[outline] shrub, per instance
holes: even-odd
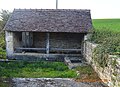
[[[102,30],[104,29],[99,30],[101,29],[97,29],[93,31],[93,32],[90,36],[89,41],[91,41],[91,42],[99,44],[95,49],[93,55],[94,53],[93,58],[101,67],[104,67],[108,65],[107,62],[108,64],[108,54],[112,55],[116,55],[120,56],[120,32],[115,32],[111,31],[108,29]]]
[[[104,29],[93,29],[92,33],[88,39],[90,41],[94,43],[100,44],[103,43],[104,39],[112,37],[120,37],[120,32],[116,32],[109,30],[111,29],[106,28]]]

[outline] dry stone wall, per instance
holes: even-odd
[[[96,46],[97,48],[97,44],[94,44],[86,41],[84,44],[84,56],[88,62],[90,64],[91,64],[95,71],[97,72],[99,76],[105,84],[106,84],[110,87],[120,87],[120,58],[116,57],[118,56],[109,55],[108,66],[103,68],[99,66],[99,64],[92,58],[94,54],[93,52],[95,48]]]

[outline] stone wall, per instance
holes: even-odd
[[[106,84],[110,87],[120,87],[120,58],[116,57],[118,56],[109,55],[108,66],[103,68],[98,65],[96,61],[94,61],[92,57],[93,56],[93,52],[94,48],[98,45],[96,44],[94,44],[86,41],[84,44],[84,56],[88,62],[90,65],[91,63],[91,65],[98,74],[99,76],[105,84]]]
[[[71,49],[80,49],[81,47],[81,43],[84,37],[84,34],[80,33],[82,34],[78,33],[50,33],[50,48],[58,48]]]
[[[35,48],[45,48],[46,40],[46,34],[44,33],[39,33],[35,32],[37,33],[33,33],[33,42],[32,47]],[[24,46],[24,42],[22,40],[22,32],[13,32],[13,38],[14,36],[13,40],[14,48],[17,47],[24,47],[23,44]]]
[[[81,43],[84,37],[84,34],[74,33],[51,33],[49,34],[50,38],[49,36],[50,42],[50,48],[56,48],[71,49],[75,49],[73,48],[78,49],[76,48],[80,49],[81,47]],[[46,46],[45,47],[46,43],[46,33],[33,33],[33,47],[45,48]]]
[[[45,48],[46,46],[46,33],[42,33],[37,32],[33,33],[33,47],[38,48]]]
[[[14,48],[17,47],[22,47],[23,46],[22,41],[22,32],[16,32],[14,33],[13,31],[13,38],[14,36],[13,41]]]
[[[13,42],[13,33],[12,32],[6,31],[5,33],[6,39],[5,37],[6,42],[6,46],[7,58],[11,58],[14,51]]]

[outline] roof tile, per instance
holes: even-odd
[[[83,32],[88,32],[90,28],[91,30],[92,28],[92,23],[91,19],[90,10],[71,9],[15,9],[12,14],[7,23],[4,29],[8,31],[25,31],[42,32],[74,32],[78,33]]]

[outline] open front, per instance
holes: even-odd
[[[82,44],[84,38],[84,34],[82,33],[59,33],[61,32],[57,33],[51,33],[35,32],[15,32],[13,33],[15,38],[14,39],[14,49],[15,47],[14,52],[17,53],[34,53],[49,54],[81,54],[81,49],[82,51],[81,47],[83,47]]]

